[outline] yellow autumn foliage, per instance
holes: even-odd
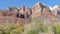
[[[19,34],[17,33],[22,34],[23,30],[24,32],[23,26],[18,23],[14,24],[10,24],[12,25],[4,24],[0,29],[1,34]]]

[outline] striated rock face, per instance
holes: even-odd
[[[30,18],[32,14],[32,12],[30,8],[26,7],[22,7],[20,11],[18,12],[20,17],[23,18]]]
[[[44,6],[44,5],[40,3],[37,3],[33,6],[32,11],[32,16],[33,18],[39,16],[43,15],[42,14],[43,9],[47,6]]]
[[[53,10],[52,9],[52,14],[56,16],[60,15],[60,6],[58,5],[57,5],[52,8]]]
[[[56,16],[55,18],[54,14],[53,16],[49,8],[47,7],[48,8],[44,8],[43,11],[43,16],[51,20],[52,21],[57,21],[58,20]]]
[[[31,16],[32,12],[30,8],[24,6],[19,8],[18,7],[12,8],[10,8],[8,9],[10,14],[12,13],[10,13],[11,11],[14,15],[15,12],[16,17],[21,18],[29,18]]]
[[[7,8],[9,9],[2,11],[4,10],[0,10],[0,23],[6,23],[8,21],[11,23],[19,23],[23,25],[27,23],[28,23],[32,22],[26,18],[31,18],[31,16],[32,12],[30,8],[26,7],[22,7],[19,9],[15,7],[16,8]],[[22,20],[22,18],[23,18],[23,19]]]
[[[47,19],[54,22],[56,21],[57,23],[58,19],[59,18],[55,17],[55,15],[60,14],[60,10],[58,8],[60,7],[56,8],[52,9],[54,10],[50,10],[50,8],[46,6],[41,3],[36,3],[31,10],[30,8],[24,6],[22,7],[15,7],[11,8],[11,7],[5,10],[0,10],[0,23],[4,23],[8,21],[10,23],[19,23],[23,25],[27,23],[31,23],[31,18],[36,18],[40,17],[38,18],[42,17],[44,21],[45,19],[46,21],[47,22],[46,18]],[[50,22],[49,21],[49,23],[50,23]]]
[[[0,15],[1,17],[4,10],[0,10]]]
[[[47,18],[51,20],[52,21],[58,21],[58,18],[53,15],[49,7],[46,6],[40,3],[37,3],[37,5],[36,3],[34,7],[33,5],[32,12],[32,18],[35,18],[43,16],[43,18]]]

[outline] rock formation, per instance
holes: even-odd
[[[53,21],[56,21],[57,19],[51,12],[50,8],[40,3],[37,3],[37,5],[36,3],[34,7],[33,5],[32,12],[32,18],[38,17],[41,16],[39,17],[43,16],[45,19],[45,17]]]
[[[40,4],[39,2],[35,4],[32,9],[32,15],[33,19],[34,17],[41,16],[43,9],[47,6],[44,6],[41,2]]]
[[[22,18],[30,18],[32,13],[31,9],[27,7],[22,7],[20,11],[18,12],[21,19]]]
[[[31,17],[32,12],[30,8],[26,7],[22,7],[19,9],[15,7],[16,8],[7,8],[9,9],[2,11],[4,10],[0,10],[0,23],[6,23],[8,21],[11,23],[18,23],[16,22],[23,24],[28,22],[28,23],[32,21],[29,21]],[[27,20],[28,17],[29,20]]]
[[[49,8],[47,7],[48,8],[44,8],[43,11],[43,16],[51,20],[52,21],[57,21],[58,20],[57,17],[54,16],[51,12]]]
[[[38,2],[38,3],[35,4],[32,9],[29,8],[25,6],[21,7],[12,7],[11,9],[11,7],[5,10],[0,10],[0,23],[4,23],[8,21],[11,23],[19,23],[23,25],[27,23],[31,23],[31,19],[36,18],[40,17],[38,18],[42,17],[44,20],[47,19],[51,21],[56,22],[58,21],[58,18],[54,15],[60,14],[59,9],[58,11],[59,6],[58,8],[54,8],[53,10],[49,10],[51,9],[47,6],[43,5],[43,4]],[[49,21],[49,23],[50,23],[50,22]]]
[[[53,7],[52,10],[52,14],[56,16],[60,15],[60,6],[58,5],[57,5]]]

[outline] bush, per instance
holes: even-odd
[[[4,24],[0,29],[0,34],[22,34],[23,30],[24,32],[23,26],[21,26],[18,22],[17,24],[13,24],[7,25],[9,24]]]
[[[43,19],[33,19],[33,27],[35,25],[35,29],[36,27],[38,31],[44,32],[48,31],[48,27],[44,24],[42,23],[44,23]],[[36,24],[34,24],[34,23],[35,23]]]
[[[24,26],[25,28],[24,33],[27,34],[38,34],[39,32],[43,32],[44,33],[48,31],[48,27],[42,23],[44,23],[45,22],[41,19],[32,19],[32,23],[28,24]]]
[[[54,24],[53,29],[54,34],[60,34],[60,25],[55,25]]]

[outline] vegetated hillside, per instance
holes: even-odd
[[[51,8],[45,5],[42,5],[44,4],[37,2],[39,3],[37,3],[31,8],[25,6],[19,7],[10,7],[5,10],[0,10],[0,28],[1,34],[60,34],[60,28],[59,30],[60,26],[60,22],[59,15],[60,17],[59,11],[60,13],[59,7],[57,8],[53,8],[53,10],[49,9]]]

